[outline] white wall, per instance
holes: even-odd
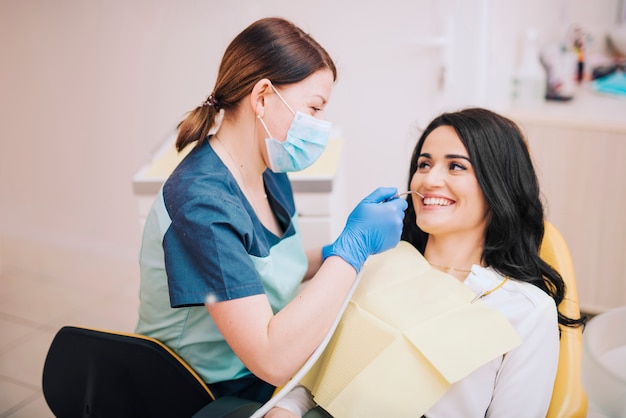
[[[132,177],[183,116],[210,93],[221,54],[232,37],[256,18],[277,14],[293,20],[320,41],[336,60],[340,74],[329,108],[329,118],[346,136],[350,192],[347,200],[353,204],[379,184],[404,187],[410,151],[418,134],[417,129],[443,109],[472,104],[489,106],[499,110],[508,107],[510,79],[517,55],[517,42],[526,27],[536,26],[543,40],[557,40],[570,22],[577,21],[600,30],[616,20],[617,0],[469,0],[391,0],[383,2],[321,0],[310,4],[285,0],[231,0],[222,2],[201,0],[0,0],[0,245],[1,269],[31,270],[52,275],[87,274],[93,268],[109,269],[112,274],[135,274],[139,241],[137,211],[131,185]],[[454,25],[453,63],[446,86],[438,87],[445,51],[420,42],[443,34],[447,15]]]

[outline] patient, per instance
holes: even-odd
[[[478,295],[487,306],[497,310],[507,317],[523,342],[514,349],[484,365],[451,387],[425,415],[430,418],[443,417],[499,417],[519,413],[525,417],[545,417],[550,403],[557,368],[559,351],[559,324],[574,327],[584,325],[584,318],[568,318],[558,312],[557,307],[564,297],[565,286],[561,275],[539,257],[539,248],[544,234],[544,214],[538,182],[523,134],[515,123],[504,117],[485,109],[471,108],[456,112],[443,114],[433,120],[419,138],[411,159],[409,174],[409,189],[423,195],[411,194],[404,222],[403,239],[417,248],[434,268],[452,275]],[[290,407],[288,398],[283,408],[276,408],[266,416],[299,417],[306,411]]]

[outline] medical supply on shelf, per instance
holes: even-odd
[[[525,107],[536,106],[545,100],[547,85],[547,79],[546,72],[540,61],[540,57],[538,45],[538,36],[537,31],[533,28],[529,28],[526,34],[522,52],[522,58],[519,67],[514,76],[513,83],[513,100],[516,105]]]

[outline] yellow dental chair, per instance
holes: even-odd
[[[582,328],[561,327],[560,352],[558,369],[551,403],[548,411],[547,418],[583,418],[587,416],[587,397],[583,389],[581,378],[582,341]],[[561,274],[566,284],[566,292],[564,300],[560,303],[559,310],[566,316],[577,319],[580,315],[577,290],[573,265],[568,247],[560,232],[550,223],[546,221],[544,237],[540,250],[540,256]]]

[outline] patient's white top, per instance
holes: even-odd
[[[549,406],[558,364],[559,344],[558,316],[554,300],[540,289],[529,283],[508,280],[502,287],[481,299],[488,306],[499,311],[509,319],[522,341],[516,348],[484,365],[460,381],[454,383],[439,401],[425,414],[427,418],[477,418],[481,417],[508,418],[545,418]],[[474,265],[470,273],[463,283],[477,294],[493,289],[506,279],[491,269]],[[287,395],[278,405],[301,415],[314,405],[311,394],[301,388]],[[393,417],[393,409],[388,412]]]
[[[425,414],[428,418],[485,417],[545,417],[550,403],[558,364],[559,344],[558,315],[554,300],[540,289],[529,283],[508,280],[501,288],[482,298],[484,304],[501,312],[508,318],[522,340],[522,344],[504,355],[488,363],[452,386],[436,404]],[[477,294],[490,290],[497,286],[505,278],[493,270],[475,265],[463,283]]]

